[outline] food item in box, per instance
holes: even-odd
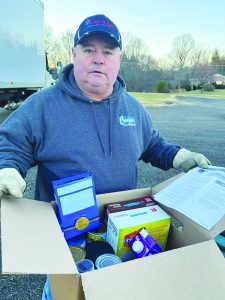
[[[93,241],[89,243],[88,242],[85,248],[86,252],[86,258],[91,260],[91,261],[95,262],[98,256],[99,257],[101,255],[106,253],[115,254],[113,249],[111,245],[106,242],[102,241]]]
[[[95,241],[106,241],[106,229],[107,231],[106,225],[105,223],[101,223],[101,227],[98,228],[94,230],[87,233],[88,242]]]
[[[99,269],[103,268],[117,264],[121,263],[121,261],[119,257],[113,254],[104,254],[100,256],[96,259],[95,264],[96,268]]]
[[[142,207],[146,207],[156,205],[156,204],[152,198],[150,197],[144,197],[142,198],[141,198],[130,200],[123,201],[109,204],[106,204],[105,209],[106,220],[107,220],[108,214],[117,212],[122,211],[131,210],[129,209],[134,209]]]
[[[86,251],[81,247],[77,246],[69,246],[69,248],[73,257],[75,263],[77,263],[81,260],[84,259],[86,255]]]
[[[130,210],[114,213],[110,213],[108,217],[107,232],[107,242],[112,246],[114,250],[116,255],[120,257],[122,261],[126,261],[135,258],[130,248],[129,243],[138,233],[144,227],[148,233],[152,236],[163,251],[165,250],[169,230],[170,226],[170,216],[158,205],[148,207],[144,207]]]
[[[91,260],[87,259],[83,259],[81,260],[76,264],[77,266],[77,268],[80,274],[81,273],[88,272],[94,270],[94,264]]]
[[[136,258],[139,258],[155,254],[162,252],[162,250],[158,244],[156,242],[148,233],[143,227],[138,234],[130,241],[129,240],[129,245],[131,248]]]

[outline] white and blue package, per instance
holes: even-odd
[[[97,205],[95,188],[93,179],[93,175],[89,172],[81,173],[72,176],[66,177],[61,179],[52,181],[53,188],[57,206],[58,210],[57,213],[57,217],[66,240],[82,234],[97,228],[101,226],[99,217],[99,213]]]
[[[142,228],[136,236],[130,241],[129,240],[129,245],[131,248],[136,258],[139,258],[155,254],[162,252],[162,250],[158,244],[156,242],[148,233],[145,229],[146,228]]]

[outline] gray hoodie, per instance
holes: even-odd
[[[29,97],[0,127],[0,168],[9,167],[16,168],[24,178],[28,169],[33,166],[38,165],[35,198],[44,201],[50,201],[54,199],[50,181],[86,171],[93,173],[97,193],[110,192],[136,188],[137,178],[137,163],[139,159],[149,162],[154,166],[166,170],[172,167],[173,159],[180,147],[166,142],[157,131],[152,128],[150,116],[141,104],[126,92],[123,79],[118,76],[112,95],[101,101],[96,101],[83,95],[75,83],[73,72],[73,65],[68,65],[63,70],[58,81],[54,86],[42,90]]]

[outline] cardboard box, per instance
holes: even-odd
[[[161,248],[163,250],[165,250],[168,235],[170,224],[170,218],[166,212],[158,205],[155,205],[150,207],[143,207],[131,210],[109,214],[108,218],[107,231],[107,237],[106,241],[112,246],[117,256],[119,256],[123,262],[133,259],[134,257],[133,253],[129,245],[129,241],[131,241],[138,233],[144,227],[150,235],[154,238]]]
[[[68,247],[63,236],[51,204],[32,200],[25,200],[3,198],[1,202],[2,242],[2,267],[3,273],[12,274],[50,274],[50,281],[54,299],[59,300],[79,300],[83,299],[92,300],[152,299],[157,300],[195,300],[204,299],[211,300],[224,299],[225,291],[224,279],[225,275],[225,261],[221,252],[212,238],[225,229],[225,217],[219,221],[213,229],[208,231],[199,226],[183,215],[174,210],[168,209],[183,225],[183,230],[181,231],[172,226],[168,242],[171,250],[165,252],[86,273],[79,274],[75,265]],[[102,195],[98,196],[99,209],[103,212],[104,204],[120,200],[140,198],[151,194],[152,188],[147,188]],[[154,193],[169,183],[172,179],[152,189]]]

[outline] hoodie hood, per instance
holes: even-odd
[[[83,94],[83,93],[79,88],[77,85],[74,77],[73,64],[70,64],[65,66],[60,74],[59,79],[57,80],[55,85],[64,92],[72,97],[75,97],[76,99],[77,100],[89,102],[91,101],[96,102],[100,102],[106,99],[103,99],[100,101],[95,100]],[[106,98],[110,100],[111,101],[115,101],[121,94],[125,89],[125,83],[123,79],[118,74],[116,82],[114,83],[113,92],[110,96]]]

